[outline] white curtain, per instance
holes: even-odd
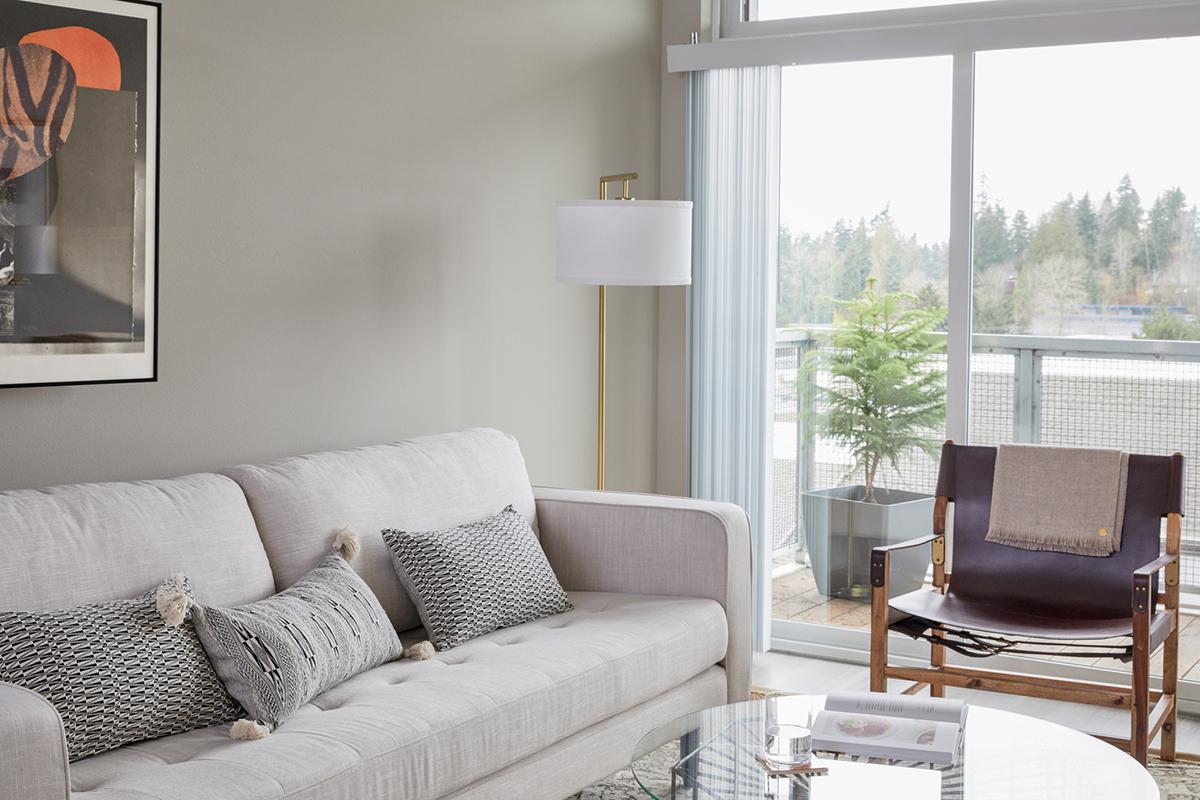
[[[755,611],[755,644],[765,650],[769,614],[771,546],[770,515],[772,463],[775,302],[778,247],[778,218],[780,66],[695,71],[690,77],[689,162],[689,195],[695,205],[693,284],[690,293],[690,478],[692,496],[737,503],[748,512],[754,537],[756,580]]]

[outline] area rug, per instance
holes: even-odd
[[[1200,763],[1187,761],[1165,762],[1152,758],[1148,768],[1161,789],[1161,800],[1200,800]],[[575,797],[579,800],[649,800],[650,795],[643,791],[635,779],[632,768],[627,768],[588,788]],[[639,760],[638,765],[649,768],[641,774],[665,775],[677,752],[676,746],[673,742]],[[665,797],[669,792],[669,787],[652,787],[657,797]]]
[[[575,800],[650,800],[651,796],[640,787],[634,776],[633,768],[627,768],[597,783],[575,796]],[[671,764],[678,752],[678,745],[671,743],[649,754],[637,762],[637,766],[653,767],[652,772],[648,771],[643,774],[667,774]],[[664,787],[650,787],[657,790],[661,788],[662,792],[655,791],[656,796],[663,797],[669,794],[669,785]]]
[[[1177,761],[1172,763],[1162,762],[1152,758],[1148,768],[1162,791],[1162,800],[1197,800],[1200,796],[1200,763]]]

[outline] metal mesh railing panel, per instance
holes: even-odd
[[[804,433],[799,423],[801,394],[797,383],[808,343],[779,345],[775,358],[773,508],[773,538],[775,551],[796,546],[799,542],[797,481],[800,476],[797,471],[798,463],[804,460],[803,453],[798,456],[797,445],[803,443],[797,438]]]
[[[1013,440],[1013,426],[1015,394],[1014,384],[1016,359],[1012,354],[996,353],[974,353],[971,360],[970,415],[969,433],[971,443],[992,445]]]
[[[1045,356],[1041,358],[1040,405],[1040,443],[1052,445],[1117,448],[1131,452],[1165,455],[1178,451],[1193,457],[1200,455],[1200,362],[1172,360],[1097,358],[1074,356]],[[1185,511],[1180,582],[1188,588],[1200,587],[1200,469],[1185,470]]]

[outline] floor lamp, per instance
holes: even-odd
[[[597,419],[597,488],[603,491],[605,482],[605,430],[607,287],[616,285],[635,286],[685,285],[691,282],[692,203],[679,201],[638,201],[630,195],[630,184],[638,178],[636,172],[601,177],[599,185],[599,200],[559,201],[557,211],[557,276],[560,281],[599,286],[598,400]],[[621,197],[608,199],[608,185],[617,182],[622,184]]]

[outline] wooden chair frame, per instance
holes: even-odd
[[[1147,764],[1150,743],[1161,730],[1162,737],[1158,755],[1164,761],[1176,760],[1177,691],[1178,687],[1181,514],[1168,513],[1165,554],[1133,572],[1131,609],[1133,636],[1132,685],[1058,679],[1032,674],[983,670],[945,664],[945,646],[932,642],[929,667],[911,668],[888,665],[890,556],[893,552],[929,544],[932,552],[933,586],[944,595],[952,575],[945,570],[947,497],[936,497],[932,534],[892,545],[872,549],[871,578],[872,592],[871,615],[870,691],[886,693],[888,678],[914,681],[903,693],[912,695],[928,687],[932,697],[943,697],[947,686],[984,690],[1064,701],[1130,709],[1130,738],[1096,737],[1129,751],[1141,764]],[[1151,650],[1151,617],[1155,605],[1151,600],[1152,576],[1164,571],[1164,590],[1156,598],[1170,618],[1169,631],[1161,646],[1163,653],[1162,690],[1153,692],[1149,687]]]

